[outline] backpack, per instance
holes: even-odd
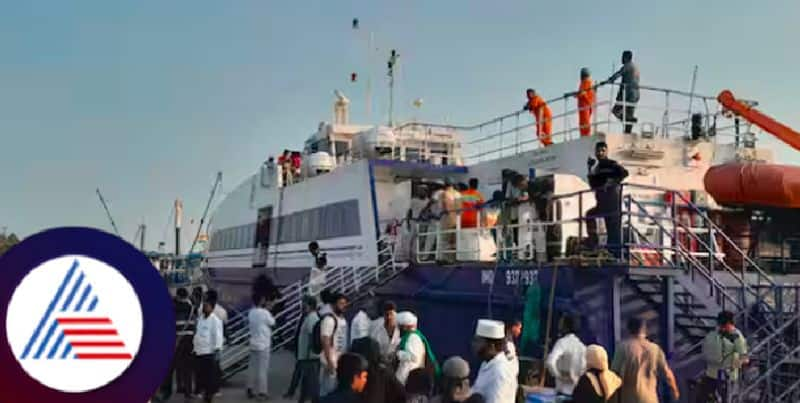
[[[321,336],[321,324],[325,318],[330,317],[334,319],[334,326],[332,334],[332,338],[335,337],[336,332],[338,327],[338,319],[333,313],[328,313],[321,316],[314,326],[312,331],[310,347],[312,353],[317,354],[321,354],[323,350]]]

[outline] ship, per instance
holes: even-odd
[[[715,316],[722,310],[732,311],[750,346],[751,363],[744,373],[737,402],[796,402],[800,397],[800,210],[799,168],[775,163],[773,150],[761,146],[760,136],[771,135],[800,150],[800,134],[759,112],[759,102],[735,98],[729,91],[716,96],[643,85],[631,134],[613,114],[615,84],[598,87],[589,136],[579,134],[575,99],[567,95],[547,101],[554,108],[564,107],[552,116],[554,144],[544,147],[536,136],[536,122],[527,111],[516,111],[473,125],[454,125],[413,121],[386,125],[356,124],[349,122],[349,100],[337,90],[331,122],[321,122],[304,143],[299,167],[266,160],[219,203],[210,220],[210,238],[204,261],[204,276],[232,311],[229,344],[221,360],[227,377],[247,368],[246,314],[255,277],[266,276],[281,289],[274,348],[290,344],[300,314],[300,298],[309,291],[309,270],[314,262],[307,245],[315,240],[327,256],[326,285],[349,295],[355,304],[387,298],[419,314],[421,327],[440,357],[470,354],[468,341],[478,318],[524,318],[529,346],[522,352],[537,357],[554,340],[554,326],[562,315],[581,314],[583,341],[604,345],[612,354],[627,319],[636,316],[650,320],[652,338],[662,346],[678,376],[682,391],[689,391],[702,372],[702,337],[715,327]],[[541,197],[518,211],[519,221],[498,228],[479,220],[476,228],[444,228],[435,221],[419,219],[420,195],[447,180],[460,183],[476,177],[485,199],[508,186],[506,174],[511,171],[526,175],[543,189]],[[580,246],[587,235],[587,221],[596,219],[601,244],[610,240],[601,220],[586,215],[596,202],[587,180],[587,160],[600,140],[608,145],[609,155],[631,173],[620,187],[621,244],[617,253],[588,253]],[[455,238],[454,247],[442,240],[449,235]]]

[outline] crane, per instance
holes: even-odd
[[[103,207],[109,219],[115,234],[119,237],[119,232],[110,211],[102,194],[99,188],[98,189],[97,187],[96,192]]]
[[[221,171],[217,173],[216,179],[212,187],[210,195],[202,217],[198,226],[197,231],[192,244],[190,248],[188,253],[192,253],[193,250],[200,236],[204,223],[209,211],[211,204],[218,189],[222,183],[222,173]]]

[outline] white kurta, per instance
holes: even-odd
[[[519,359],[516,351],[516,347],[512,341],[507,341],[506,348],[506,356],[511,364],[513,371],[514,377],[518,379],[519,371]]]
[[[518,385],[512,364],[503,352],[496,355],[492,360],[482,363],[475,383],[472,387],[472,393],[476,393],[481,394],[484,398],[486,403],[515,403]]]
[[[351,333],[350,334],[350,343],[357,339],[368,337],[370,332],[371,321],[367,314],[361,309],[353,318],[350,324]]]
[[[400,332],[398,327],[395,327],[391,335],[388,334],[385,328],[385,322],[383,317],[382,317],[372,321],[370,332],[370,338],[378,342],[381,351],[381,355],[384,357],[392,358],[396,352],[400,341]]]
[[[425,346],[421,338],[415,334],[411,334],[406,342],[405,349],[397,352],[398,360],[399,361],[396,376],[400,383],[405,384],[408,377],[409,373],[415,369],[424,367],[425,364],[426,352]]]
[[[582,343],[578,337],[573,334],[568,334],[557,341],[546,360],[546,367],[556,380],[556,391],[563,394],[571,396],[580,377],[586,370],[586,346]]]

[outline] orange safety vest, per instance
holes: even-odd
[[[578,107],[582,109],[584,107],[593,105],[595,101],[595,92],[593,88],[594,84],[590,77],[585,79],[581,80],[579,88],[579,92],[577,97],[578,101]]]
[[[461,228],[472,228],[477,227],[478,219],[478,212],[477,207],[483,203],[484,201],[483,197],[479,191],[475,189],[468,189],[468,190],[461,192],[462,209],[461,218]]]

